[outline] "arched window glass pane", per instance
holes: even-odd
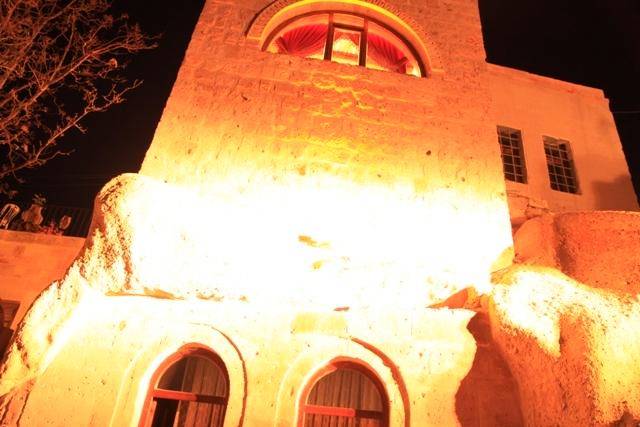
[[[191,356],[182,359],[172,365],[163,375],[159,381],[157,388],[159,389],[180,391],[215,396],[226,396],[226,377],[218,365],[212,361],[203,357]]]
[[[333,21],[338,24],[348,26],[360,28],[364,28],[365,18],[361,16],[357,15],[350,14],[344,13],[333,13]]]
[[[332,46],[331,61],[351,65],[359,65],[360,52],[361,46],[361,31],[346,29],[347,28],[335,27]]]
[[[387,411],[380,386],[368,375],[361,369],[352,369],[348,367],[336,367],[338,368],[316,382],[308,395],[304,409],[304,419],[303,426],[308,427],[320,427],[328,425],[347,426],[378,427],[387,426]]]
[[[228,393],[228,378],[225,370],[212,353],[210,358],[205,355],[188,355],[178,360],[165,369],[151,393],[146,426],[159,427],[218,427],[222,426],[226,409]],[[198,350],[202,354],[207,352]]]
[[[320,59],[324,58],[328,27],[328,15],[323,14],[300,18],[282,30],[274,37],[272,43],[267,47],[268,52],[295,55],[307,58]]]
[[[373,381],[362,373],[351,369],[339,369],[325,376],[316,383],[310,394],[307,403],[315,405],[350,408],[377,411],[382,412],[382,404],[380,395]]]
[[[386,29],[374,23],[370,23],[368,28],[367,47],[367,67],[374,69],[397,72],[403,74],[413,75],[419,77],[420,75],[420,68],[415,58],[403,42],[396,36]]]
[[[273,53],[287,54],[316,59],[324,59],[344,64],[365,66],[372,69],[395,72],[420,77],[423,69],[410,48],[393,30],[375,22],[370,18],[356,14],[332,12],[312,14],[290,20],[269,37],[266,50]]]

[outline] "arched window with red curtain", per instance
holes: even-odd
[[[275,39],[279,53],[291,54],[306,57],[312,56],[318,54],[324,54],[324,49],[326,41],[326,37],[328,28],[324,25],[312,24],[298,27],[291,29]]]
[[[425,76],[425,67],[419,60],[415,50],[400,33],[370,17],[353,13],[326,11],[308,13],[288,20],[276,28],[267,38],[264,49],[270,52],[292,55],[315,59],[322,59],[352,65],[358,65],[373,69],[411,75],[418,77]]]
[[[368,34],[368,62],[370,61],[382,69],[406,74],[408,59],[406,55],[392,43],[382,36],[375,34]]]

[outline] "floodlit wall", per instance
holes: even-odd
[[[395,294],[394,285],[369,274],[370,294],[354,295],[348,281],[362,279],[364,273],[327,271],[309,275],[306,282],[298,283],[298,296],[288,296],[275,286],[272,293],[267,283],[235,282],[228,276],[218,276],[205,261],[208,255],[198,254],[204,242],[197,240],[197,226],[183,221],[163,198],[181,195],[180,189],[132,174],[112,181],[102,192],[96,204],[94,226],[85,249],[69,270],[63,282],[46,288],[29,312],[17,334],[0,374],[0,424],[35,423],[44,420],[53,425],[138,425],[152,374],[163,361],[183,346],[191,343],[209,348],[221,357],[228,371],[231,387],[225,425],[263,425],[292,426],[300,413],[300,402],[311,377],[333,360],[351,360],[370,368],[381,380],[390,399],[390,418],[392,426],[454,425],[459,417],[471,418],[475,413],[489,414],[494,420],[518,418],[518,405],[496,412],[492,394],[478,401],[469,386],[480,382],[485,390],[498,390],[496,395],[504,396],[506,383],[509,402],[517,402],[517,393],[505,378],[511,378],[495,355],[476,357],[474,338],[466,326],[475,313],[464,308],[426,308],[428,292],[415,296],[416,304],[407,304],[405,296]],[[322,285],[334,280],[342,284],[345,290],[322,299]],[[204,218],[214,213],[192,199],[179,199],[181,206],[188,203],[202,208]],[[471,370],[475,373],[460,396],[461,383]],[[48,403],[64,394],[65,400],[53,407]],[[166,212],[162,217],[154,216],[153,211]],[[501,375],[494,381],[493,368]]]
[[[554,269],[532,265],[524,266],[520,265],[505,270],[495,277],[497,285],[491,292],[489,307],[493,336],[517,382],[521,400],[524,423],[531,426],[561,425],[624,426],[637,425],[640,418],[640,332],[640,303],[636,294],[632,296],[593,288],[575,281]],[[637,253],[630,256],[638,260]]]
[[[296,425],[304,389],[313,375],[333,360],[349,360],[365,365],[379,377],[389,398],[390,426],[468,425],[481,420],[488,425],[534,424],[539,420],[557,424],[564,415],[561,394],[568,389],[582,406],[594,406],[594,396],[582,394],[574,381],[540,375],[554,394],[548,412],[540,403],[536,370],[550,366],[563,372],[565,364],[544,358],[547,350],[562,354],[554,334],[560,328],[530,307],[532,322],[517,316],[530,301],[538,302],[531,284],[537,280],[552,288],[556,276],[535,270],[522,299],[508,289],[512,278],[506,273],[493,276],[499,286],[491,285],[490,272],[509,266],[513,254],[509,213],[495,125],[519,126],[495,120],[505,109],[496,88],[503,78],[506,89],[519,80],[486,73],[477,4],[467,1],[348,1],[341,4],[358,13],[369,7],[396,25],[413,28],[412,41],[422,41],[429,77],[418,78],[260,51],[272,18],[291,12],[293,1],[208,0],[140,174],[119,176],[106,186],[96,200],[92,229],[85,247],[62,281],[45,289],[26,316],[0,372],[0,423],[71,425],[138,425],[153,374],[165,359],[189,343],[209,348],[220,356],[229,374],[230,390],[225,426]],[[618,388],[602,402],[603,414],[587,409],[575,415],[576,424],[587,424],[595,413],[602,422],[614,422],[626,413],[636,414],[636,400],[624,407]],[[553,309],[570,312],[572,297],[581,298],[590,292],[570,292],[577,284],[560,280],[569,290]],[[589,97],[583,108],[600,112],[583,120],[604,120],[609,133],[610,115]],[[595,335],[608,298],[597,303],[586,335]],[[582,363],[579,337],[568,340],[571,362]],[[531,97],[566,99],[543,86],[533,85]],[[301,9],[338,6],[334,3],[304,0]],[[548,202],[554,210],[572,207],[562,196]],[[629,318],[622,304],[611,309],[623,325]],[[589,340],[598,351],[618,337]],[[576,161],[581,187],[585,184],[580,165],[586,155],[579,151]],[[527,332],[541,332],[530,348]],[[621,168],[616,153],[606,158]],[[528,354],[535,354],[538,365],[529,364]],[[592,359],[600,363],[604,350]],[[540,116],[530,123],[545,123]]]
[[[121,176],[104,188],[96,203],[94,226],[85,249],[61,284],[46,289],[27,316],[2,369],[2,423],[48,421],[62,425],[138,423],[151,376],[163,360],[187,342],[207,346],[221,356],[229,371],[231,390],[226,425],[292,425],[298,416],[302,390],[314,373],[338,357],[367,365],[381,378],[389,398],[391,426],[453,425],[461,412],[484,411],[471,394],[457,398],[459,386],[474,364],[475,343],[466,328],[473,311],[428,307],[473,284],[487,288],[491,271],[509,263],[513,251],[498,149],[492,125],[478,12],[474,2],[434,2],[424,8],[407,1],[346,2],[356,11],[384,6],[389,20],[416,31],[429,55],[427,79],[263,52],[259,46],[271,17],[294,2],[243,1],[233,2],[208,0],[140,175]],[[47,412],[51,398],[64,393],[67,403]]]
[[[528,208],[533,213],[548,209],[554,212],[589,210],[638,210],[638,201],[632,185],[628,168],[608,102],[602,91],[494,65],[489,65],[489,78],[495,113],[495,124],[520,130],[522,135],[528,182],[524,184],[507,181],[507,187],[513,217],[520,222],[527,218],[525,212]],[[551,190],[543,142],[543,136],[569,141],[578,183],[578,195]]]
[[[0,230],[0,299],[19,302],[20,306],[11,325],[12,330],[16,327],[33,301],[52,281],[61,279],[83,246],[85,239],[34,233]]]
[[[640,212],[578,212],[542,216],[525,222],[514,236],[517,264],[494,275],[495,286],[488,300],[493,336],[518,384],[524,419],[527,425],[636,425],[640,416],[640,382],[638,326],[640,322],[640,249]]]
[[[556,268],[576,280],[596,288],[605,289],[634,296],[640,292],[640,212],[579,212],[543,216],[527,221],[515,234],[516,259],[519,263]]]
[[[85,294],[76,307],[66,326],[69,339],[29,391],[29,400],[20,417],[21,425],[38,425],[44,419],[50,425],[138,425],[151,376],[161,363],[185,344],[195,343],[214,350],[222,359],[229,373],[230,389],[225,426],[274,426],[289,427],[297,424],[298,400],[310,377],[336,358],[357,360],[369,367],[383,380],[390,399],[390,419],[393,426],[455,425],[455,394],[459,383],[470,368],[473,358],[474,341],[465,327],[473,312],[443,309],[401,313],[393,317],[378,318],[377,314],[359,311],[343,312],[295,312],[261,308],[255,304],[206,301],[142,300],[138,297],[105,297],[101,295]],[[403,338],[408,330],[413,330],[415,340],[410,347]],[[390,321],[397,327],[392,330],[387,327]],[[52,396],[57,396],[55,406],[51,405]]]
[[[411,265],[412,278],[433,283],[434,291],[444,282],[461,284],[486,281],[487,274],[510,260],[512,243],[500,160],[484,73],[486,68],[477,4],[465,1],[429,2],[422,6],[410,1],[342,2],[357,12],[378,5],[399,17],[398,29],[405,24],[424,38],[430,76],[422,78],[260,51],[270,16],[296,2],[280,1],[263,10],[268,2],[247,0],[235,2],[209,1],[206,5],[140,174],[181,186],[210,200],[216,212],[202,234],[219,225],[246,242],[246,257],[253,261],[267,250],[272,258],[297,259],[303,249],[282,252],[282,246],[294,246],[299,238],[319,243],[318,264],[350,268],[356,264],[372,270],[382,265],[404,271]],[[229,245],[210,233],[211,245]],[[323,8],[337,7],[338,2],[321,2]],[[305,1],[303,11],[319,2]],[[183,205],[187,217],[190,207]]]

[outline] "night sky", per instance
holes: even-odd
[[[636,189],[640,194],[640,51],[640,0],[479,0],[488,62],[603,89],[610,100]],[[133,78],[144,79],[144,84],[128,96],[128,101],[108,111],[89,118],[85,123],[88,130],[87,134],[73,133],[65,136],[64,146],[76,149],[72,155],[54,160],[27,175],[28,182],[18,187],[22,201],[29,201],[34,193],[44,194],[50,204],[90,207],[96,194],[109,179],[123,172],[137,172],[149,145],[167,99],[204,0],[115,0],[115,9],[125,12],[149,34],[162,34],[159,47],[152,51],[144,52],[132,58],[127,74]]]

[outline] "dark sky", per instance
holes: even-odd
[[[640,193],[640,38],[640,0],[479,0],[488,61],[560,79],[604,89],[611,104],[637,190]],[[50,204],[89,207],[95,195],[110,178],[124,172],[136,172],[150,143],[204,0],[115,0],[116,10],[125,11],[149,34],[163,34],[159,48],[133,57],[127,74],[144,80],[144,85],[129,95],[126,103],[87,119],[87,134],[70,134],[64,139],[77,150],[71,156],[54,160],[29,175],[27,184],[19,187],[21,198],[29,200],[35,192],[44,194]]]

